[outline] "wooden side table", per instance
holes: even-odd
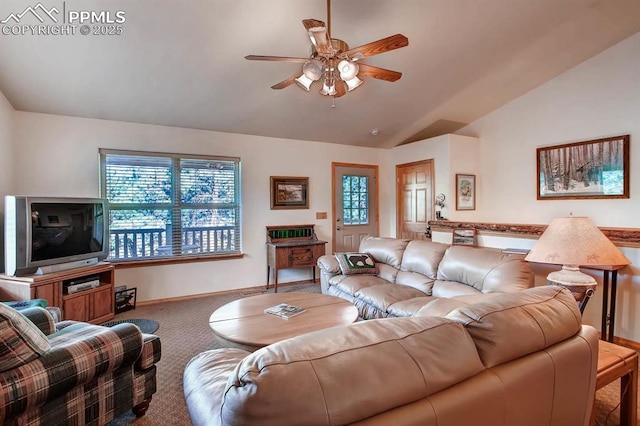
[[[638,379],[638,353],[634,350],[604,341],[599,341],[599,348],[597,368],[596,390],[600,389],[619,378],[621,379],[620,386],[621,403],[620,412],[620,425],[633,426],[637,426],[637,401]],[[595,404],[594,405],[591,418],[591,425],[596,425]]]

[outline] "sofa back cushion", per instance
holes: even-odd
[[[362,238],[360,245],[359,252],[370,254],[376,261],[389,265],[399,270],[404,251],[410,240],[382,237],[369,237]]]
[[[489,368],[534,352],[542,350],[577,334],[581,327],[581,315],[575,298],[567,289],[556,286],[542,286],[515,293],[497,295],[484,301],[458,308],[449,313],[446,317],[461,322],[473,338],[484,365]]]
[[[22,365],[35,359],[47,352],[51,347],[48,339],[35,325],[16,310],[0,303],[0,372],[9,370]]]
[[[533,275],[530,264],[524,260],[524,255],[505,253],[499,249],[482,247],[452,246],[447,249],[439,265],[437,279],[445,281],[454,281],[471,286],[483,293],[496,292],[511,292],[526,289],[533,286]]]
[[[393,318],[367,321],[323,330],[279,342],[261,349],[248,356],[238,365],[228,381],[221,412],[223,424],[349,424],[413,402],[460,382],[483,371],[474,343],[461,324],[444,318],[431,317],[427,318]]]
[[[409,242],[403,254],[401,268],[402,271],[413,272],[421,274],[433,280],[437,277],[438,266],[449,246],[445,244],[435,242],[419,240],[414,240]]]

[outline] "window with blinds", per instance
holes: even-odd
[[[236,158],[180,155],[176,154],[146,153],[100,149],[101,177],[101,196],[109,201],[110,254],[109,259],[114,261],[228,254],[237,254],[241,253],[240,227],[241,223],[240,204],[240,160]]]

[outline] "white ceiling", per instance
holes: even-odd
[[[633,34],[640,31],[640,0],[333,0],[331,8],[331,34],[354,47],[398,33],[408,36],[410,46],[362,60],[369,64],[402,72],[404,77],[394,83],[372,79],[335,102],[319,94],[316,82],[308,94],[294,85],[282,90],[271,90],[272,85],[300,72],[300,63],[246,61],[245,54],[307,57],[310,43],[301,22],[308,17],[326,21],[326,0],[42,0],[45,6],[66,10],[126,12],[122,35],[0,35],[0,88],[16,110],[184,127],[247,134],[365,146],[392,147],[405,142],[454,131]],[[1,0],[0,20],[37,4],[38,0]],[[33,16],[24,15],[20,24],[38,24]],[[372,128],[381,130],[377,138],[369,134]]]

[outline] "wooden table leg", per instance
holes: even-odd
[[[266,287],[267,291],[269,289],[270,275],[270,267],[271,266],[267,265],[267,272]]]
[[[620,391],[622,400],[621,400],[620,423],[622,425],[637,426],[637,400],[638,378],[638,370],[637,357],[635,360],[635,364],[629,373],[621,378],[621,386]]]

